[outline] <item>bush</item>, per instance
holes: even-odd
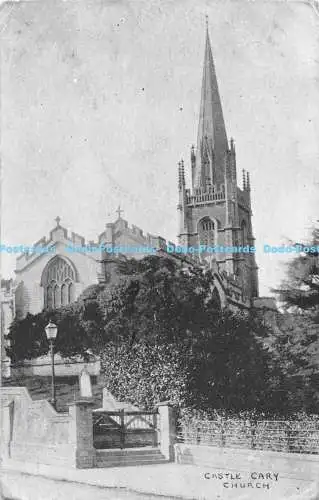
[[[131,347],[127,344],[122,344],[118,347],[115,343],[111,343],[106,346],[101,355],[101,370],[105,379],[106,387],[118,400],[130,402],[144,409],[152,409],[156,403],[167,401],[176,406],[185,406],[189,401],[190,394],[187,389],[188,374],[181,351],[176,345],[148,345],[144,343],[137,344]]]

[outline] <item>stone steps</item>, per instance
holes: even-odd
[[[130,449],[110,449],[96,450],[96,467],[110,467],[129,466],[163,464],[169,462],[162,454],[158,448],[132,448]]]

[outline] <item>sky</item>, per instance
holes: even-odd
[[[178,230],[177,203],[177,162],[184,157],[188,179],[190,168],[190,147],[196,141],[205,40],[205,15],[209,15],[209,29],[228,137],[235,138],[239,182],[242,168],[251,172],[253,223],[256,240],[261,295],[266,295],[284,276],[287,255],[264,254],[263,244],[280,245],[289,240],[305,240],[318,217],[319,101],[319,18],[308,2],[179,0],[45,0],[1,4],[1,136],[2,172],[1,241],[9,245],[30,245],[49,233],[55,225],[54,218],[59,215],[63,226],[95,241],[108,222],[115,222],[118,204],[124,209],[123,218],[149,232],[175,242]],[[2,277],[14,276],[15,257],[2,254]]]

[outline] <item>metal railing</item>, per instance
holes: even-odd
[[[308,423],[304,425],[302,421],[261,420],[259,421],[226,421],[221,422],[215,421],[194,426],[191,424],[182,426],[178,431],[177,436],[177,440],[184,443],[197,445],[262,450],[282,452],[319,454],[319,422],[315,423]]]

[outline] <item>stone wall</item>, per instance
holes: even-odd
[[[84,362],[79,357],[70,359],[61,357],[58,353],[55,356],[55,373],[56,377],[78,376],[85,367],[86,367],[91,376],[96,376],[100,374],[100,362],[98,358],[94,361]],[[22,362],[11,367],[11,372],[12,376],[51,376],[52,370],[50,355],[46,355],[30,360],[25,360]]]
[[[215,471],[224,470],[241,473],[250,472],[274,472],[281,477],[299,479],[304,481],[317,479],[319,476],[319,455],[283,453],[268,451],[258,451],[207,446],[200,446],[184,444],[175,444],[175,452],[176,462],[183,465],[190,464],[203,467],[210,467]]]
[[[25,387],[2,387],[0,391],[1,433],[1,443],[0,454],[2,461],[11,459],[36,463],[83,468],[93,466],[94,458],[92,427],[92,410],[88,401],[73,402],[68,413],[57,413],[47,400],[33,401]]]
[[[0,387],[0,419],[1,423],[0,460],[5,464],[15,461],[72,468],[93,468],[96,464],[96,451],[94,447],[93,430],[93,400],[85,398],[70,403],[68,412],[58,414],[47,400],[33,401],[25,387]],[[158,446],[163,456],[168,460],[173,460],[174,456],[175,428],[174,410],[166,403],[158,405],[158,418],[156,423],[153,414],[141,412],[136,414],[128,412],[126,416],[126,438],[125,447],[129,448],[133,446]],[[114,442],[114,433],[109,430],[104,434],[110,441],[107,445],[112,446],[121,444]],[[151,419],[153,426],[147,426],[147,418]],[[134,427],[129,427],[134,420]]]

